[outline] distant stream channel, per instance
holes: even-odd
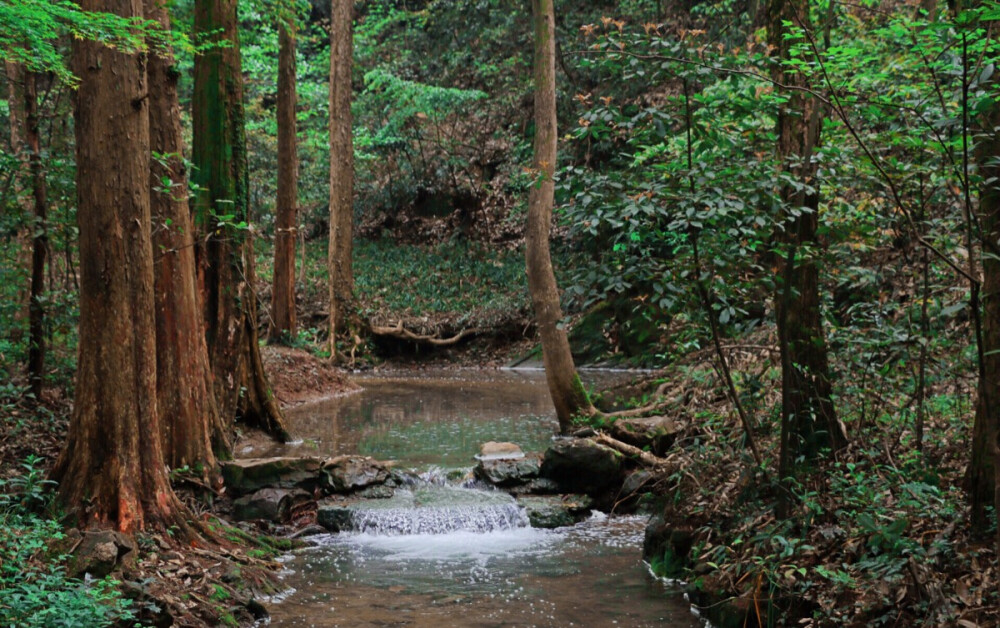
[[[415,627],[600,626],[693,628],[702,625],[678,591],[652,576],[640,557],[645,516],[609,517],[598,512],[576,526],[554,530],[531,529],[517,513],[468,522],[465,528],[406,534],[398,518],[408,516],[405,510],[386,508],[385,514],[372,513],[376,524],[366,531],[308,537],[312,545],[288,557],[282,578],[289,590],[268,603],[270,627]],[[526,451],[543,451],[558,427],[542,371],[447,371],[357,377],[364,391],[349,396],[290,409],[286,415],[295,443],[259,445],[238,452],[243,456],[360,454],[393,461],[424,476],[435,510],[449,511],[449,518],[465,517],[465,503],[475,496],[447,483],[455,470],[471,470],[480,444],[489,440],[515,442]],[[622,377],[614,372],[588,372],[584,381]],[[504,496],[482,496],[493,503]],[[379,516],[392,518],[377,526]]]

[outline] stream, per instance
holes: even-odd
[[[490,440],[515,442],[526,451],[543,451],[558,427],[542,371],[496,371],[450,370],[393,376],[363,376],[356,380],[365,390],[349,396],[290,409],[286,413],[290,431],[300,440],[288,444],[258,443],[239,451],[241,456],[364,454],[419,472],[423,481],[366,512],[354,532],[308,537],[312,545],[288,557],[282,579],[290,590],[269,602],[270,626],[348,627],[401,626],[424,627],[577,626],[668,626],[682,628],[701,626],[680,593],[652,576],[640,556],[646,516],[609,517],[598,512],[573,527],[545,530],[528,527],[526,519],[506,493],[462,488],[456,478],[472,468],[480,444]],[[583,380],[608,379],[622,374],[592,371]]]

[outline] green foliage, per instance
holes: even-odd
[[[0,625],[30,628],[68,628],[80,626],[97,627],[119,625],[134,618],[129,603],[116,588],[119,583],[111,578],[81,581],[67,577],[65,570],[67,556],[55,554],[53,548],[65,536],[61,526],[56,520],[36,513],[51,507],[50,483],[42,479],[45,473],[38,467],[39,459],[29,459],[24,464],[24,474],[0,482],[0,489],[7,491],[0,496]]]
[[[402,315],[422,316],[427,314],[456,313],[464,319],[472,321],[486,321],[522,311],[527,305],[527,288],[522,255],[515,251],[501,253],[491,252],[470,243],[460,241],[429,247],[398,245],[388,241],[356,242],[355,257],[356,293],[370,309],[364,314],[392,319]],[[400,289],[400,277],[412,278],[404,289]]]

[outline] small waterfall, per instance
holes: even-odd
[[[434,484],[423,484],[407,490],[400,490],[390,499],[368,501],[350,506],[346,529],[374,535],[394,536],[399,535],[444,534],[461,531],[481,533],[514,529],[527,526],[528,522],[525,514],[509,495],[495,491],[489,491]]]

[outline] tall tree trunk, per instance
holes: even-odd
[[[238,415],[248,424],[261,428],[280,439],[287,437],[280,411],[270,391],[259,354],[254,286],[253,246],[249,228],[248,179],[240,51],[237,30],[237,0],[195,0],[195,35],[215,41],[227,41],[229,45],[216,47],[195,57],[193,109],[193,161],[196,168],[191,178],[200,189],[195,201],[195,217],[205,237],[199,259],[210,358],[214,375],[217,405],[221,416],[227,421]]]
[[[560,324],[562,317],[560,297],[551,262],[549,243],[554,197],[554,174],[557,157],[555,66],[555,21],[553,0],[532,0],[535,48],[534,61],[534,106],[535,126],[533,171],[538,180],[530,190],[526,235],[526,265],[530,292],[542,345],[546,378],[557,414],[561,433],[569,432],[574,416],[596,414],[577,373],[565,329]]]
[[[824,446],[840,450],[846,443],[846,430],[836,415],[831,396],[832,389],[820,308],[818,269],[815,257],[820,246],[817,235],[819,194],[813,152],[817,145],[822,124],[822,111],[818,102],[798,88],[806,87],[806,80],[801,72],[791,71],[781,64],[789,59],[793,42],[786,39],[790,24],[806,29],[810,28],[807,0],[771,0],[768,9],[769,44],[773,47],[776,61],[773,71],[775,82],[792,87],[787,92],[787,102],[779,105],[777,154],[780,165],[800,182],[800,186],[783,185],[779,191],[783,214],[780,239],[787,249],[775,303],[782,367],[782,425],[780,474],[783,478],[791,475],[793,462],[801,456],[812,459]]]
[[[353,251],[353,220],[354,164],[351,105],[351,80],[353,57],[352,28],[353,3],[345,0],[331,0],[330,121],[330,227],[328,252],[329,290],[329,337],[331,358],[337,359],[336,340],[338,333],[344,329],[347,321],[353,314],[354,302]]]
[[[10,61],[5,61],[5,70],[8,100],[9,140],[10,154],[15,157],[18,171],[15,175],[11,186],[12,194],[16,196],[22,217],[26,217],[31,210],[24,194],[22,173],[27,170],[26,153],[24,142],[24,106],[25,102],[24,89],[24,71],[20,64]],[[24,340],[24,324],[30,310],[32,285],[31,281],[26,281],[16,290],[17,307],[14,314],[14,322],[8,331],[10,342],[19,343]],[[33,229],[28,228],[29,223],[25,221],[17,234],[18,252],[17,263],[19,271],[30,277],[32,260],[32,241]]]
[[[120,53],[98,42],[77,39],[72,42],[75,72],[80,78],[76,104],[76,145],[79,247],[81,261],[78,365],[75,402],[66,446],[51,474],[59,485],[59,499],[83,526],[111,526],[125,533],[177,525],[186,530],[185,512],[170,487],[162,453],[156,395],[156,346],[154,328],[153,270],[149,194],[150,143],[145,63],[139,55]],[[120,16],[142,18],[142,0],[82,0],[82,10],[110,12]]]
[[[44,383],[45,343],[45,312],[43,302],[45,287],[45,267],[48,244],[47,229],[47,189],[40,149],[39,118],[37,91],[37,77],[35,73],[26,71],[24,77],[25,138],[28,151],[34,212],[34,221],[31,233],[32,250],[30,295],[29,300],[29,338],[28,373],[31,390],[36,399],[40,399]]]
[[[205,479],[214,480],[217,461],[213,451],[212,437],[219,452],[228,453],[227,429],[219,414],[214,395],[212,375],[196,281],[195,240],[189,203],[177,86],[179,75],[171,49],[150,52],[148,66],[150,149],[163,157],[152,162],[149,177],[151,213],[153,218],[157,384],[158,408],[160,412],[165,462],[174,470],[186,466],[200,471]],[[161,0],[144,0],[146,18],[157,21],[167,33],[170,29],[170,18]]]
[[[25,101],[22,93],[23,85],[22,69],[18,63],[7,60],[5,64],[5,70],[8,92],[8,101],[9,109],[8,113],[9,125],[9,146],[12,153],[16,155],[21,152],[23,139],[23,121],[24,117],[21,104]]]
[[[982,183],[978,211],[982,252],[982,322],[982,371],[978,385],[978,397],[973,432],[971,464],[969,468],[971,519],[972,527],[981,532],[988,526],[987,507],[993,504],[1000,513],[1000,483],[996,482],[995,470],[1000,467],[1000,361],[1000,244],[1000,184],[997,183],[1000,171],[997,159],[1000,154],[1000,108],[994,102],[978,123],[979,142],[974,153]]]
[[[271,302],[271,324],[269,330],[269,340],[273,342],[293,337],[296,333],[295,262],[297,232],[297,204],[298,160],[296,148],[296,67],[295,20],[294,15],[279,25],[278,94],[277,101],[278,169],[274,266]]]

